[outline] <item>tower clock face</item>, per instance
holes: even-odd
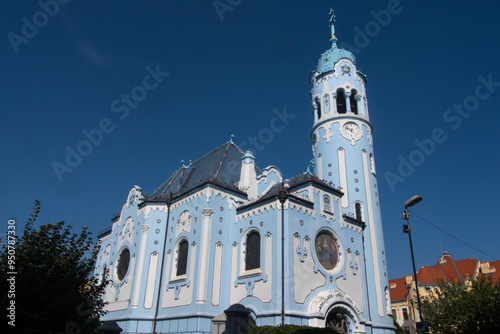
[[[354,123],[350,122],[351,123],[346,123],[343,127],[343,131],[346,136],[347,137],[352,140],[355,140],[360,132],[360,129],[358,125]]]

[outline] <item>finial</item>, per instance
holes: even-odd
[[[333,9],[330,9],[329,15],[330,17],[329,21],[331,32],[330,38],[330,42],[331,44],[336,46],[337,39],[335,33],[335,28],[334,23],[336,22],[335,19],[335,14]]]
[[[314,175],[313,171],[312,173],[310,169],[315,167],[315,164],[314,159],[311,159],[307,168],[306,172],[304,174]]]
[[[233,133],[231,136],[230,142],[229,140],[229,143],[234,144],[233,138],[234,140],[235,136]]]
[[[191,166],[192,162],[193,161],[189,160],[189,164],[187,165],[186,165],[184,160],[181,160],[182,168],[187,168]]]

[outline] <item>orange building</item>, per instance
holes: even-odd
[[[433,266],[422,267],[417,271],[419,293],[421,299],[430,294],[433,290],[437,288],[440,281],[447,281],[467,283],[467,281],[474,280],[482,276],[491,277],[494,282],[500,281],[500,261],[490,262],[478,260],[473,258],[455,261],[448,252],[444,252],[437,264]],[[393,317],[404,330],[408,333],[415,333],[415,323],[420,321],[416,296],[414,276],[410,275],[405,277],[389,280]]]

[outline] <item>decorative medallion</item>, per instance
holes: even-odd
[[[331,233],[327,231],[321,231],[317,236],[315,242],[315,246],[316,256],[319,262],[324,269],[329,270],[334,269],[338,262],[339,257],[338,248],[336,241]]]
[[[346,74],[350,76],[351,76],[351,70],[349,66],[345,65],[344,65],[342,66],[341,67],[342,75]]]

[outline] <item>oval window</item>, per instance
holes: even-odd
[[[315,249],[317,258],[323,268],[330,270],[334,269],[337,264],[339,258],[338,253],[338,249],[337,244],[335,239],[331,233],[327,231],[321,231],[317,236],[315,242]]]
[[[130,251],[126,247],[120,254],[117,261],[117,277],[119,281],[123,280],[127,273],[130,261]]]

